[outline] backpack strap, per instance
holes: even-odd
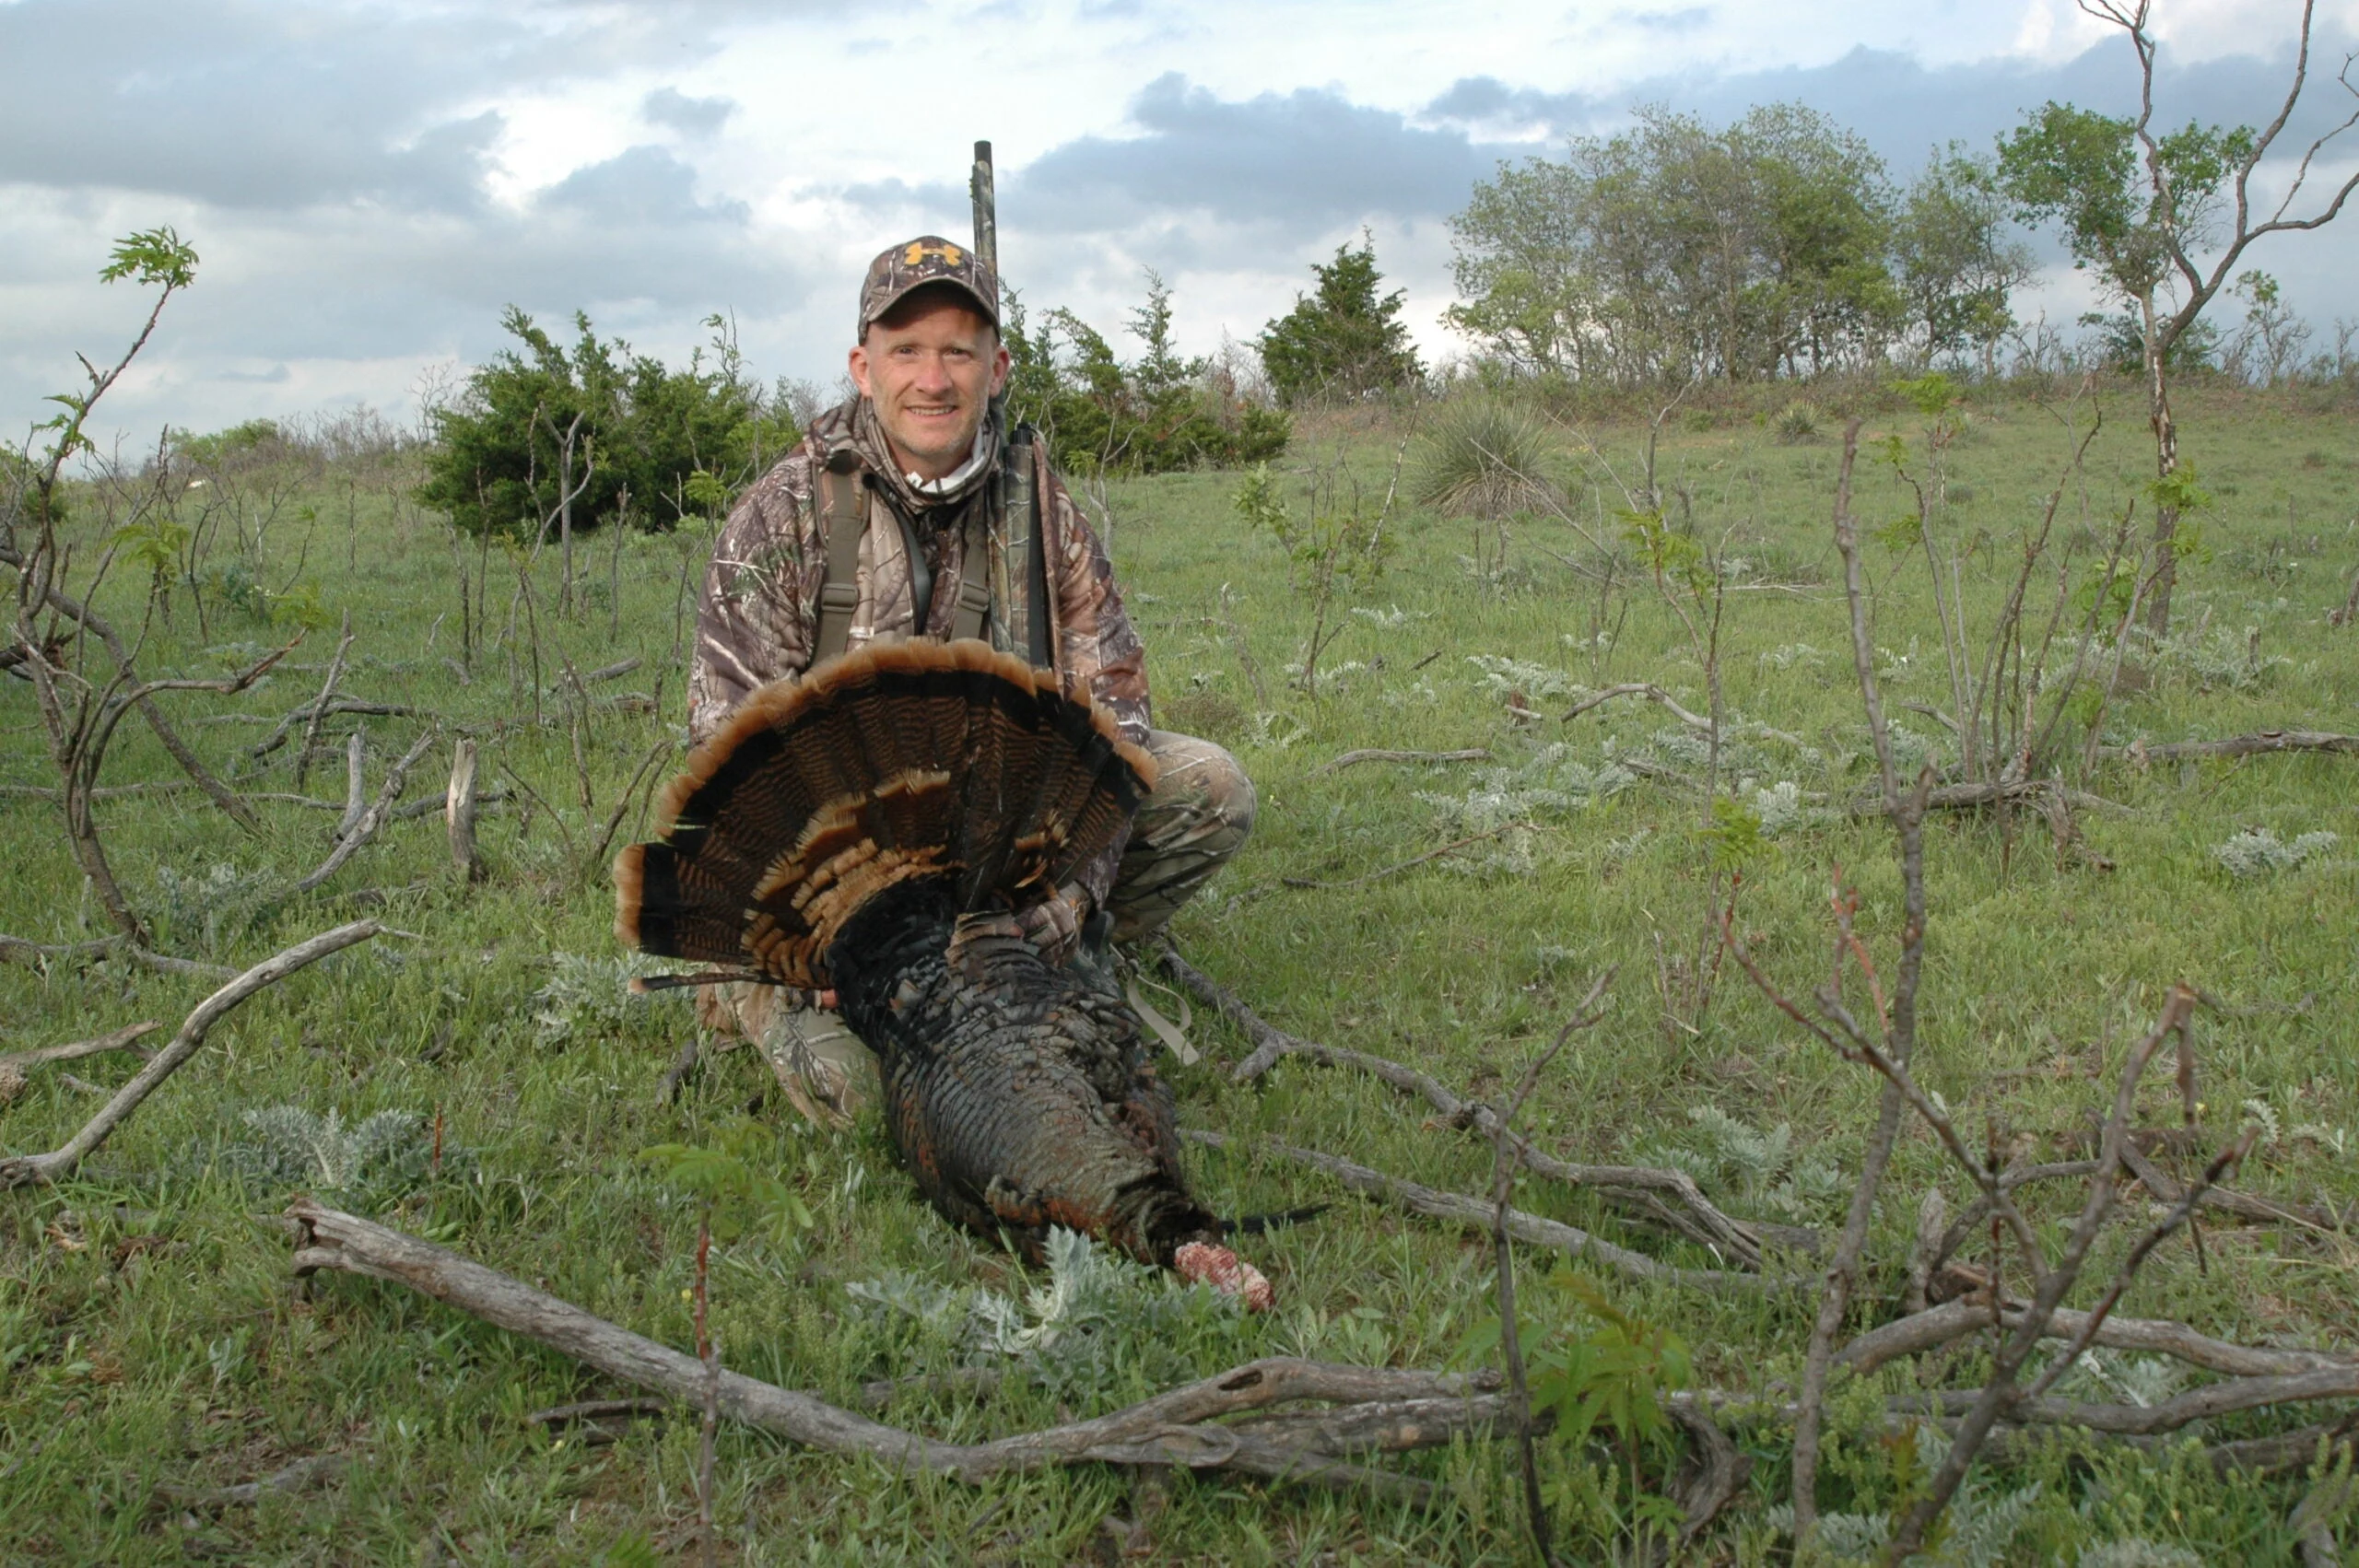
[[[819,478],[827,555],[825,578],[820,591],[814,663],[841,655],[847,649],[851,626],[858,605],[857,562],[859,546],[866,526],[866,510],[859,459],[849,448],[839,448],[829,454]]]
[[[992,602],[987,522],[983,506],[971,506],[968,510],[963,542],[961,569],[950,634],[953,640],[981,638]]]

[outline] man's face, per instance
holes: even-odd
[[[968,459],[989,400],[1003,385],[1010,361],[993,329],[979,312],[953,298],[920,299],[870,325],[863,342],[850,351],[849,370],[861,392],[871,399],[900,464],[924,480],[946,477]]]

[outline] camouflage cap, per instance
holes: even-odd
[[[886,249],[871,263],[862,289],[856,340],[864,338],[868,327],[910,292],[928,285],[945,283],[970,297],[996,331],[999,325],[998,284],[992,270],[968,248],[929,234]]]

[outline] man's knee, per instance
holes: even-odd
[[[1156,785],[1142,810],[1140,825],[1151,837],[1165,834],[1194,840],[1209,848],[1219,840],[1224,860],[1250,836],[1258,802],[1253,784],[1231,753],[1212,741],[1168,731],[1151,731],[1149,745],[1160,769]]]

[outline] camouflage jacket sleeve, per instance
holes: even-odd
[[[818,538],[812,497],[812,461],[806,449],[780,462],[743,494],[715,543],[698,606],[697,644],[689,679],[689,726],[692,741],[706,739],[751,691],[769,681],[799,674],[810,664],[814,633],[810,614],[826,574],[825,546]]]
[[[1152,719],[1142,643],[1124,608],[1105,546],[1061,480],[1047,467],[1044,446],[1039,473],[1057,666],[1110,710],[1126,739],[1145,750]],[[1097,908],[1105,907],[1127,839],[1126,833],[1076,878]]]

